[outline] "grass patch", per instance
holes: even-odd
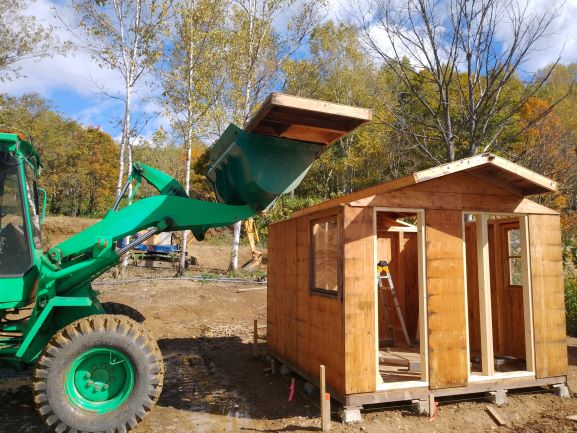
[[[577,337],[577,276],[573,275],[574,276],[567,276],[565,280],[565,300],[566,316],[567,324],[566,322],[568,336]]]

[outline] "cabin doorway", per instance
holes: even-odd
[[[423,342],[421,336],[425,334],[424,311],[423,262],[424,246],[421,227],[423,222],[422,213],[408,210],[389,211],[380,209],[375,211],[375,224],[376,240],[375,251],[376,301],[377,305],[378,379],[381,389],[412,385],[426,381],[427,372]]]
[[[513,374],[533,371],[532,312],[531,307],[528,272],[528,250],[525,216],[490,215],[484,214],[464,214],[464,233],[466,264],[468,328],[469,337],[470,379],[486,377],[502,374]]]

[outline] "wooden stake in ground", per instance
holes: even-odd
[[[325,366],[321,364],[320,369],[320,398],[321,420],[321,429],[323,432],[327,432],[331,430],[331,424],[330,393],[326,392]]]
[[[254,357],[258,357],[259,353],[258,348],[258,324],[257,319],[254,320],[253,341],[253,355]]]

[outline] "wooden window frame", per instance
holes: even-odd
[[[335,299],[342,300],[343,272],[343,260],[342,223],[342,219],[338,213],[327,215],[309,220],[309,293],[311,294],[329,297]],[[314,243],[313,228],[316,224],[336,220],[337,226],[337,290],[331,290],[315,287],[315,258]]]
[[[520,238],[522,237],[520,224],[514,222],[505,224],[501,228],[501,233],[502,249],[504,252],[504,266],[505,272],[503,272],[504,282],[504,287],[507,289],[519,289],[523,287],[523,271],[521,271],[521,284],[512,284],[511,277],[511,259],[514,258],[521,260],[521,265],[523,270],[523,244],[521,238],[520,247],[521,251],[519,256],[514,256],[510,255],[509,234],[510,230],[518,230]]]

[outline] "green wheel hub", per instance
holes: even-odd
[[[81,354],[72,362],[66,374],[65,385],[66,394],[73,405],[90,412],[105,413],[115,410],[127,400],[134,386],[135,373],[133,365],[126,355],[116,349],[110,348],[93,348]]]

